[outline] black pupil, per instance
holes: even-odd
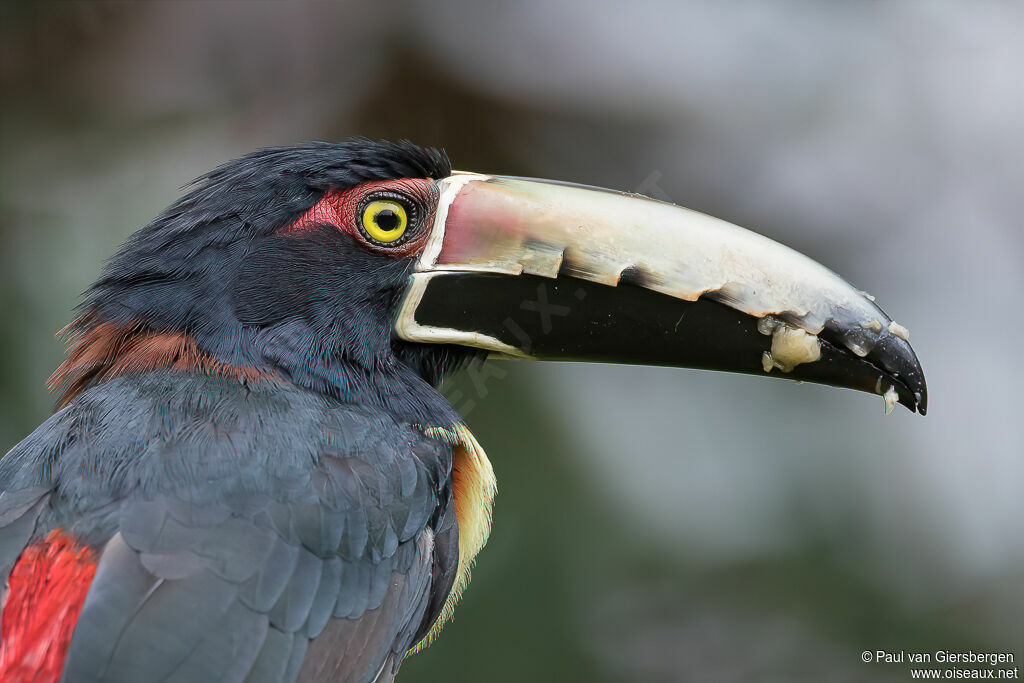
[[[398,214],[392,209],[382,209],[375,214],[374,221],[379,228],[384,231],[392,231],[400,227],[401,220]]]

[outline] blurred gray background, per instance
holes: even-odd
[[[226,159],[263,146],[360,134],[444,146],[459,169],[549,177],[643,192],[758,230],[820,260],[871,294],[910,331],[931,385],[930,414],[922,419],[901,409],[884,418],[881,398],[814,386],[694,371],[589,365],[502,363],[483,375],[461,377],[445,388],[487,449],[500,480],[494,531],[456,616],[435,645],[405,663],[401,681],[909,681],[909,666],[863,664],[863,649],[1013,651],[1024,659],[1024,448],[1021,412],[1024,267],[1024,5],[1014,0],[875,2],[517,2],[434,0],[382,3],[359,0],[334,5],[287,2],[5,3],[0,10],[0,306],[0,453],[28,433],[53,407],[44,382],[63,356],[54,332],[71,319],[73,305],[116,245],[178,196],[181,185]]]

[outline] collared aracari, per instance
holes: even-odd
[[[762,236],[698,213],[636,195],[555,182],[454,172],[442,151],[360,139],[261,150],[217,168],[123,245],[88,292],[70,334],[69,356],[50,380],[60,394],[58,411],[0,460],[0,578],[5,586],[0,627],[0,679],[7,681],[249,681],[390,681],[404,656],[430,640],[451,613],[489,531],[496,480],[482,448],[436,388],[443,376],[489,355],[642,363],[746,372],[861,389],[925,413],[925,379],[903,328],[828,269]]]

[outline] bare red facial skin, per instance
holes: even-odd
[[[59,681],[74,628],[96,569],[96,558],[92,550],[83,546],[62,530],[56,529],[42,540],[25,549],[10,573],[2,623],[2,642],[0,646],[0,681],[31,681],[35,683],[55,683]]]
[[[428,240],[438,200],[437,186],[428,178],[415,178],[368,182],[344,191],[331,191],[298,219],[281,230],[284,234],[299,234],[324,224],[332,225],[356,238],[362,246],[372,251],[396,258],[415,256],[422,251]],[[413,207],[416,215],[415,224],[409,226],[409,235],[395,246],[382,245],[368,239],[359,226],[360,208],[367,197],[377,192],[388,192],[397,193],[407,198],[408,204]]]

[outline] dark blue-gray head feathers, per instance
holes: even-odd
[[[301,387],[343,401],[381,408],[402,419],[432,424],[455,422],[457,415],[432,386],[476,354],[454,347],[413,345],[393,338],[393,317],[414,260],[384,256],[366,249],[342,231],[327,225],[296,238],[279,233],[331,191],[348,189],[366,182],[404,178],[445,178],[452,170],[444,152],[412,145],[356,139],[341,143],[316,142],[258,151],[225,164],[195,181],[188,193],[127,240],[86,295],[72,333],[81,336],[104,323],[189,335],[200,349],[222,363],[272,374]]]

